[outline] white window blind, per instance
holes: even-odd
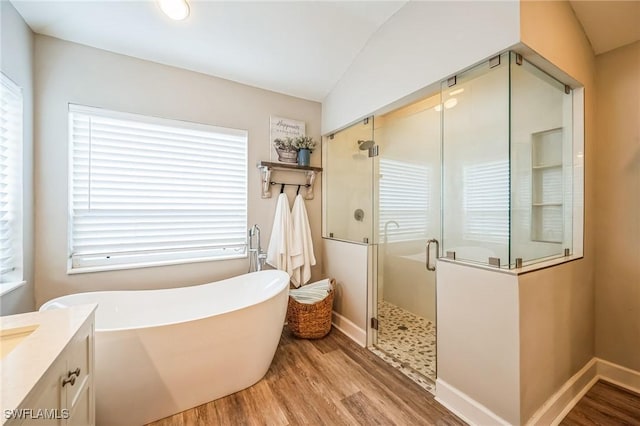
[[[381,177],[379,185],[379,230],[382,241],[392,242],[397,241],[418,240],[427,238],[428,217],[430,205],[431,189],[428,167],[395,160],[380,158],[379,166]]]
[[[21,89],[1,72],[0,74],[0,200],[0,283],[15,282],[22,281],[22,148],[23,126],[23,102]]]
[[[69,105],[69,119],[71,146],[71,159],[70,270],[86,268],[94,270],[176,263],[191,261],[245,257],[247,218],[247,131],[238,130],[108,111],[101,109]]]
[[[507,243],[509,236],[509,165],[507,160],[469,165],[463,168],[463,193],[465,217],[464,224],[464,237],[469,240],[499,243]]]

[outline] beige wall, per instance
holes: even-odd
[[[596,356],[640,372],[640,41],[596,57],[597,121],[596,200],[599,207],[595,213],[597,245],[595,301],[596,311]]]
[[[7,315],[34,310],[33,251],[34,253],[33,214],[33,76],[34,68],[33,53],[34,35],[30,29],[9,1],[0,1],[0,37],[1,43],[0,68],[4,74],[23,89],[23,123],[24,127],[23,142],[23,277],[27,284],[16,289],[0,298],[0,314]]]
[[[335,279],[337,286],[333,308],[334,312],[333,323],[341,330],[362,346],[366,346],[367,314],[367,292],[372,251],[372,246],[328,239],[323,239],[323,245],[325,265],[325,270],[328,276]]]
[[[561,266],[525,275],[521,279],[521,349],[522,359],[521,382],[522,386],[521,417],[524,422],[556,391],[594,355],[594,275],[595,253],[595,161],[596,157],[595,132],[595,64],[592,49],[568,1],[521,1],[521,41],[570,76],[584,85],[585,103],[585,195],[584,258]],[[552,336],[542,330],[556,330]]]
[[[576,265],[579,261],[575,261],[525,274],[519,276],[520,365],[521,423],[526,423],[548,398],[556,392],[565,382],[585,365],[593,356],[593,295],[589,288],[589,277],[584,270]]]
[[[307,134],[319,140],[321,104],[243,85],[201,74],[133,58],[48,37],[37,35],[35,41],[35,90],[38,95],[36,101],[35,152],[36,240],[36,268],[35,285],[37,306],[54,297],[70,293],[99,290],[163,288],[204,283],[243,273],[248,269],[248,259],[199,263],[95,273],[67,275],[67,241],[68,159],[67,126],[68,102],[128,112],[249,130],[249,192],[248,197],[249,225],[256,223],[262,228],[262,242],[265,249],[269,239],[276,199],[260,199],[260,175],[255,165],[259,160],[269,160],[269,116],[273,115],[306,121]],[[318,278],[322,269],[320,230],[320,196],[307,203],[318,265],[313,270],[314,278]],[[304,174],[273,172],[272,179],[304,182]],[[320,157],[318,149],[312,156],[312,164],[319,164]],[[296,188],[287,188],[292,203]]]
[[[518,276],[444,261],[437,261],[437,365],[438,383],[437,396],[442,398],[440,388],[442,381],[479,403],[510,424],[518,424],[520,417],[519,335],[518,318]],[[499,424],[496,420],[490,424]]]

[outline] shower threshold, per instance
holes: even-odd
[[[369,346],[368,349],[377,356],[391,366],[395,368],[418,385],[435,396],[435,383],[431,378],[426,377],[409,366],[405,363],[401,362],[393,356],[374,346]]]
[[[380,301],[378,305],[378,314],[379,324],[377,344],[369,349],[389,364],[396,368],[419,385],[434,394],[435,386],[434,382],[436,374],[435,364],[436,360],[436,328],[434,323],[386,301]]]

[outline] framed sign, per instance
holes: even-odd
[[[276,139],[283,139],[289,137],[293,138],[299,136],[305,136],[305,122],[280,117],[270,116],[270,137],[269,141],[270,145],[270,161],[278,161],[278,155],[275,149],[273,142]]]

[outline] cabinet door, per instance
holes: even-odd
[[[76,380],[74,384],[66,387],[66,406],[69,410],[70,418],[68,424],[76,426],[94,425],[93,392],[94,392],[93,383],[93,323],[89,323],[79,330],[67,351],[67,360],[68,374],[76,374]]]
[[[20,408],[21,419],[15,422],[7,423],[12,425],[31,426],[53,425],[58,426],[66,425],[68,413],[62,409],[65,407],[64,392],[61,383],[62,378],[61,373],[65,368],[66,364],[66,360],[62,359],[55,363],[37,387],[37,392],[30,397],[27,397],[26,401]]]

